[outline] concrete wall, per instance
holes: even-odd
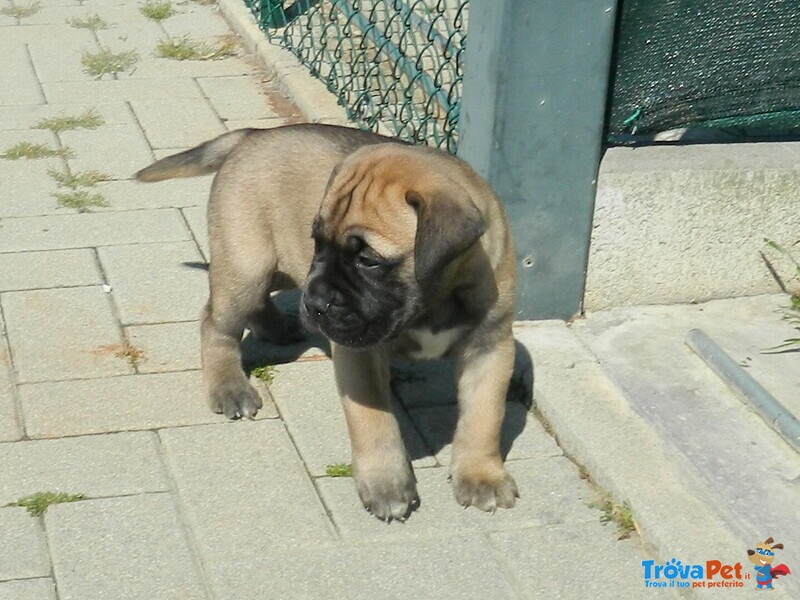
[[[762,238],[770,238],[800,257],[800,143],[764,143],[760,144],[726,144],[608,149],[602,161],[595,209],[584,306],[587,311],[622,305],[685,302],[777,292],[779,287],[759,254],[762,250],[787,284],[795,268],[787,259],[765,245]],[[799,289],[796,279],[790,287]]]

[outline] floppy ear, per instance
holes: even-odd
[[[415,250],[415,273],[417,281],[427,280],[444,268],[448,263],[475,243],[485,231],[486,226],[482,216],[475,205],[464,192],[463,198],[457,198],[448,193],[436,192],[423,196],[413,190],[406,193],[406,201],[415,208],[417,215],[417,224]]]
[[[783,543],[772,544],[772,549],[784,549],[784,547]]]

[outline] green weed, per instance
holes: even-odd
[[[27,5],[18,5],[12,1],[10,5],[0,8],[0,14],[11,17],[22,19],[34,15],[41,9],[41,5],[38,1]]]
[[[97,14],[92,14],[82,18],[71,18],[66,20],[66,23],[74,28],[87,29],[95,31],[108,29],[109,25],[104,19]]]
[[[139,57],[137,52],[133,50],[115,53],[106,48],[102,48],[99,52],[93,53],[85,52],[81,58],[81,62],[84,68],[84,72],[91,76],[99,78],[106,74],[112,74],[129,70],[138,61]]]
[[[68,130],[81,129],[95,129],[105,123],[103,118],[96,110],[92,108],[77,116],[60,115],[55,117],[43,118],[33,127],[37,129],[45,129],[57,133]]]
[[[7,504],[6,506],[24,507],[31,516],[38,516],[44,513],[48,507],[54,504],[75,502],[85,499],[85,494],[71,494],[60,492],[38,492],[25,497],[21,498],[14,502]]]
[[[177,14],[168,0],[147,0],[144,4],[140,6],[140,11],[145,17],[154,21],[161,21],[175,14]]]
[[[342,477],[353,477],[353,468],[351,464],[341,463],[329,465],[326,468],[326,473],[328,476],[337,478]]]
[[[0,157],[8,160],[29,159],[38,159],[55,157],[66,158],[70,158],[74,156],[74,152],[68,147],[63,147],[59,149],[55,149],[43,144],[24,142],[19,142],[5,151]]]
[[[155,49],[156,55],[163,58],[169,58],[175,60],[195,60],[199,61],[219,59],[235,55],[237,45],[235,41],[231,40],[223,40],[213,44],[190,40],[186,36],[179,38],[172,38],[158,43]]]

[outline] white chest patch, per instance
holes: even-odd
[[[456,340],[460,338],[463,332],[463,327],[440,331],[434,334],[431,330],[427,329],[410,330],[406,334],[419,345],[419,350],[411,351],[408,357],[418,360],[426,360],[439,358],[447,352]]]

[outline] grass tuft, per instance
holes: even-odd
[[[60,149],[54,149],[44,144],[32,143],[23,141],[16,144],[5,151],[0,157],[7,160],[30,159],[37,159],[57,157],[64,158],[70,158],[74,156],[74,152],[70,148],[65,146]]]
[[[141,14],[147,18],[154,21],[161,21],[177,13],[172,6],[171,2],[167,0],[147,0],[139,9]]]
[[[800,292],[796,292],[789,295],[789,307],[783,310],[783,318],[800,333]],[[775,241],[765,238],[764,241],[766,245],[779,253],[794,267],[794,271],[790,279],[800,283],[800,261],[796,258],[786,249]],[[761,353],[792,352],[800,350],[800,336],[785,339],[775,346],[763,349]],[[784,292],[788,293],[785,283],[781,280],[771,263],[762,251],[761,255],[773,277]]]
[[[0,8],[0,14],[20,19],[32,16],[41,10],[41,5],[38,1],[27,5],[17,5],[14,1],[9,4],[11,5]]]
[[[270,365],[266,365],[251,369],[251,375],[264,382],[268,384],[272,382],[274,379],[276,371],[274,366]]]
[[[115,73],[129,70],[139,59],[138,53],[134,50],[115,53],[107,48],[102,48],[99,52],[95,53],[84,52],[81,58],[81,62],[84,68],[84,72],[91,76],[99,78],[106,74],[115,74]]]
[[[71,494],[60,492],[38,492],[22,498],[14,502],[7,504],[6,506],[24,507],[31,516],[38,516],[44,513],[49,506],[54,504],[75,502],[85,499],[85,494]]]
[[[93,187],[100,183],[111,179],[111,175],[94,170],[79,172],[72,174],[54,169],[49,169],[47,173],[60,187],[64,187],[75,190],[81,187]]]
[[[236,55],[237,44],[234,40],[226,39],[213,44],[190,40],[185,36],[180,38],[172,38],[158,43],[155,49],[156,55],[163,58],[169,58],[175,60],[195,60],[199,61],[214,60]]]
[[[636,529],[636,525],[630,507],[627,502],[621,505],[616,503],[609,497],[605,496],[602,500],[590,504],[590,507],[599,509],[602,513],[600,519],[601,523],[606,524],[610,522],[616,523],[618,528],[619,540],[627,539]]]
[[[75,189],[67,192],[57,192],[53,194],[60,206],[77,210],[80,213],[91,212],[90,208],[103,207],[108,207],[109,205],[104,196],[98,193],[91,193],[84,189]]]
[[[218,1],[216,0],[192,0],[194,3],[205,6],[209,6],[214,4]]]
[[[77,116],[72,116],[62,115],[42,119],[33,127],[37,129],[45,129],[57,133],[68,130],[81,129],[95,129],[105,123],[101,115],[93,108],[85,111],[81,114]]]
[[[87,29],[95,31],[108,29],[109,25],[104,19],[97,14],[92,14],[82,18],[74,17],[66,20],[66,23],[74,28]]]
[[[341,463],[336,464],[328,465],[326,468],[326,475],[337,478],[340,477],[353,477],[353,468],[351,464]]]

